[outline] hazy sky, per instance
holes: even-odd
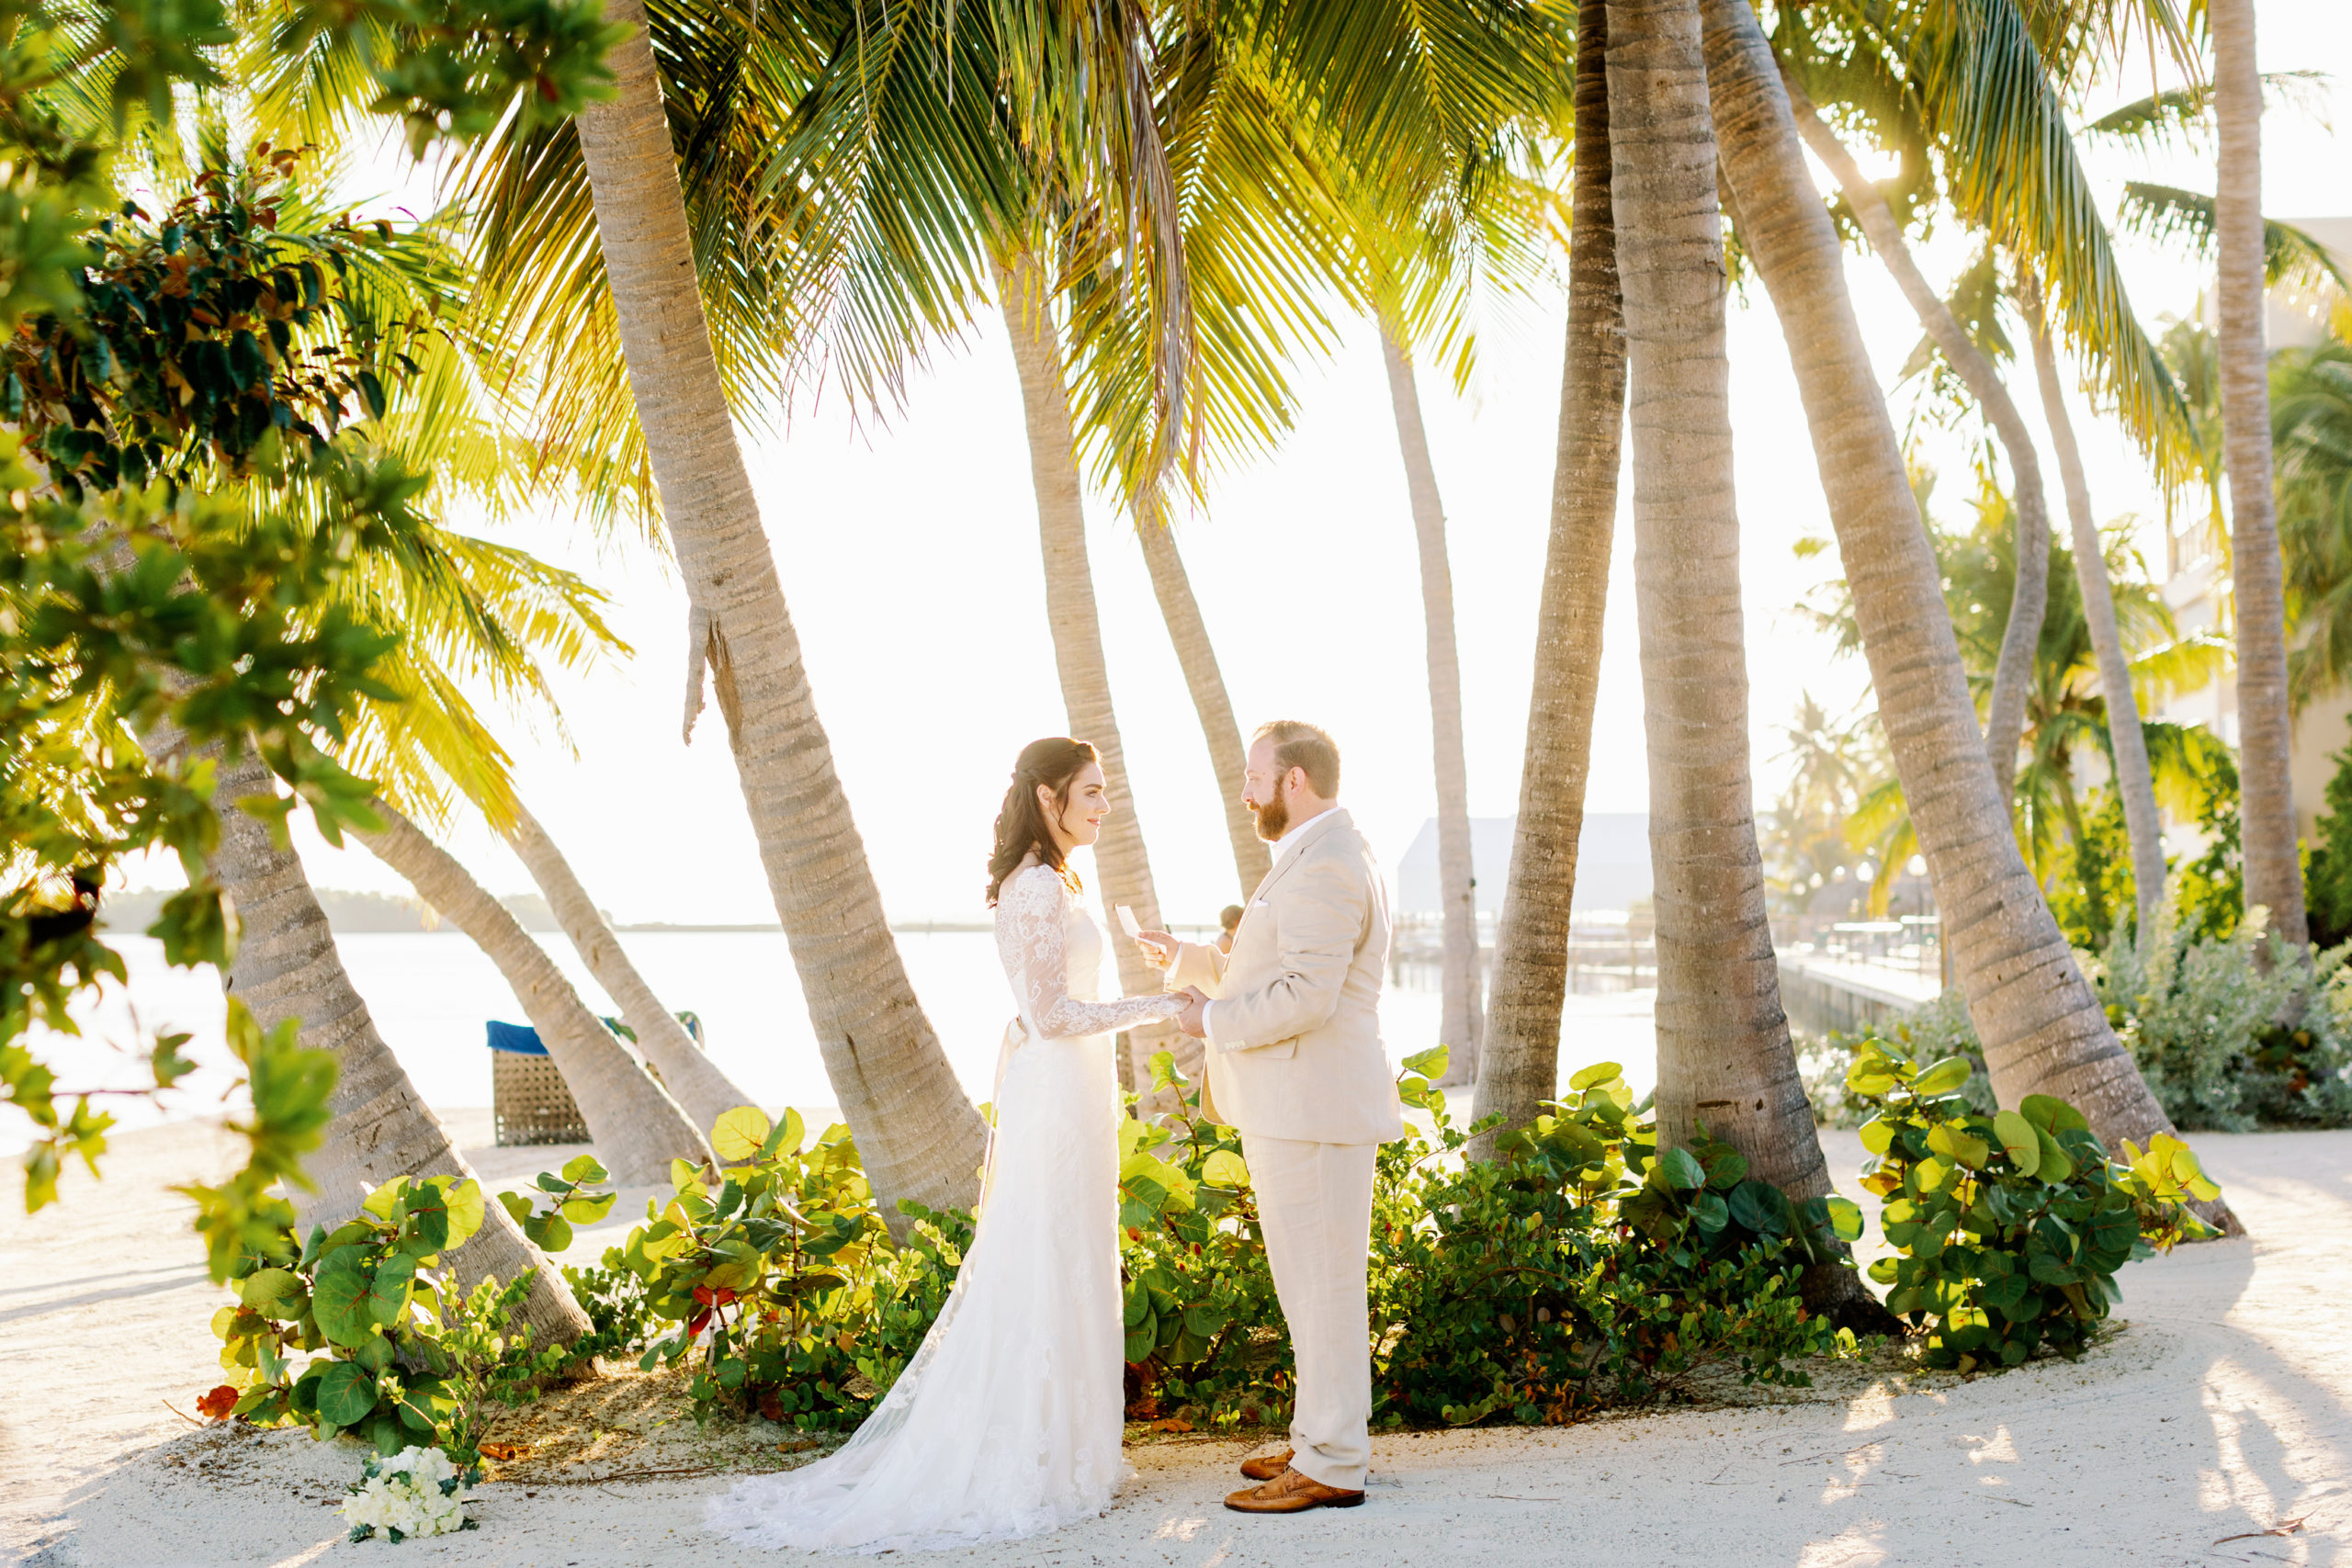
[[[846,795],[893,918],[978,919],[988,831],[1019,746],[1066,727],[1044,615],[1036,525],[1013,367],[1000,326],[984,320],[961,345],[941,345],[887,421],[854,423],[837,397],[746,450]],[[1335,363],[1303,369],[1300,426],[1278,457],[1232,479],[1178,533],[1242,724],[1295,716],[1328,726],[1345,754],[1345,801],[1391,863],[1434,808],[1419,585],[1414,539],[1375,334],[1353,322]],[[608,591],[632,660],[555,677],[576,759],[542,718],[508,724],[522,792],[600,901],[627,920],[752,922],[775,919],[718,717],[710,712],[690,749],[679,743],[686,601],[667,563],[643,546],[596,544],[572,516],[548,515],[501,535],[579,571]],[[1514,811],[1552,470],[1565,307],[1553,293],[1486,344],[1478,387],[1467,400],[1427,376],[1420,390],[1450,527],[1473,815]],[[1806,688],[1841,709],[1863,691],[1859,663],[1838,663],[1790,607],[1836,568],[1834,554],[1800,561],[1792,544],[1829,529],[1777,320],[1757,285],[1732,316],[1731,346],[1752,715],[1759,796],[1779,776],[1777,728]],[[1208,919],[1236,893],[1207,757],[1131,534],[1096,497],[1089,537],[1123,737],[1163,908],[1170,920]],[[1589,808],[1631,812],[1647,802],[1632,595],[1629,475],[1612,573]],[[2288,218],[2352,212],[2341,143],[2324,124],[2283,107],[2266,119],[2266,209]],[[2326,71],[2336,120],[2352,107],[2352,8],[2336,0],[2267,0],[2260,7],[2264,69]],[[1854,255],[1847,268],[1883,384],[1890,385],[1919,331],[1874,258]],[[2100,520],[2158,508],[2138,462],[2112,428],[2076,404]],[[2192,309],[2202,276],[2197,265],[2127,239],[2123,256],[2135,305],[2149,322]],[[2158,160],[2111,150],[2092,154],[2107,207],[2128,177],[2212,189],[2205,154]],[[405,893],[402,881],[363,852],[304,843],[318,885]],[[476,822],[458,822],[447,838],[493,891],[527,889],[521,865]],[[1939,283],[1964,262],[1966,240],[1952,231],[1923,254]],[[1968,489],[1955,441],[1937,444],[1952,516]],[[2107,104],[2146,93],[2143,71],[2114,84]],[[2012,379],[2030,420],[2036,414],[2030,372]]]

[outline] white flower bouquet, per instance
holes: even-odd
[[[437,1535],[474,1528],[476,1521],[464,1516],[464,1490],[481,1479],[480,1471],[456,1469],[446,1454],[436,1448],[409,1447],[391,1458],[370,1457],[340,1510],[353,1543],[368,1540],[380,1529],[393,1544],[411,1537]]]

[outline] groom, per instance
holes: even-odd
[[[1205,1041],[1209,1098],[1241,1135],[1274,1283],[1292,1337],[1297,1376],[1289,1450],[1244,1462],[1242,1474],[1262,1484],[1229,1495],[1227,1507],[1255,1514],[1360,1506],[1368,1464],[1371,1388],[1365,1288],[1376,1145],[1402,1135],[1401,1110],[1376,1016],[1391,934],[1386,893],[1370,850],[1338,801],[1340,757],[1329,734],[1308,724],[1281,720],[1260,728],[1248,754],[1245,801],[1272,851],[1271,867],[1248,904],[1228,953],[1152,931],[1142,934],[1191,998],[1178,1027]]]

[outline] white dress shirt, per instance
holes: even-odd
[[[1280,866],[1286,853],[1295,850],[1306,829],[1340,808],[1334,804],[1303,821],[1293,824],[1272,845],[1270,856],[1268,877]],[[1212,1001],[1204,1007],[1202,1020],[1204,1042],[1210,1046],[1221,1050],[1233,1048],[1217,1041],[1214,1021],[1216,1002]]]

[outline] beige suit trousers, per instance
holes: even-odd
[[[1296,1367],[1296,1393],[1291,1427],[1292,1466],[1320,1484],[1348,1490],[1363,1489],[1368,1468],[1371,1397],[1367,1290],[1369,1233],[1377,1145],[1315,1143],[1244,1133],[1242,1139],[1275,1289],[1288,1325]]]

